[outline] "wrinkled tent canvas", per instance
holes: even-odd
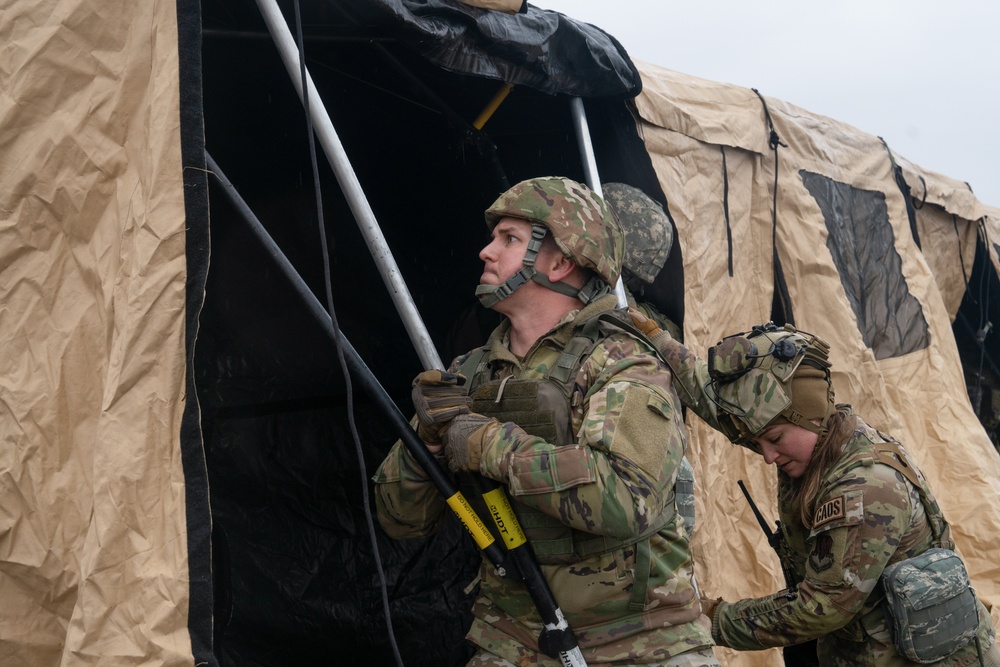
[[[268,257],[245,233],[206,171],[205,148],[210,150],[317,294],[323,293],[302,111],[268,41],[202,36],[220,27],[261,29],[254,3],[172,2],[109,7],[95,0],[44,0],[7,8],[0,28],[6,63],[0,79],[0,412],[0,664],[281,665],[323,657],[392,665],[359,487],[363,486],[346,416],[349,392],[329,342],[304,315]],[[602,179],[630,182],[665,204],[676,227],[675,250],[649,295],[681,324],[686,344],[702,352],[722,336],[779,315],[831,340],[837,395],[910,448],[935,488],[978,592],[999,626],[1000,460],[967,395],[958,335],[975,267],[991,282],[1000,270],[1000,210],[981,204],[962,182],[914,165],[873,136],[752,90],[701,80],[650,64],[631,62],[610,35],[548,11],[512,15],[441,0],[423,3],[382,0],[318,6],[306,22],[393,39],[328,47],[313,27],[314,70],[358,173],[443,356],[469,348],[490,322],[472,303],[483,207],[501,188],[492,172],[498,163],[512,180],[542,171],[583,178],[564,110],[569,94],[587,98]],[[690,459],[697,475],[695,553],[702,592],[731,599],[778,590],[781,572],[735,482],[743,478],[765,515],[773,516],[774,473],[689,414]],[[462,631],[477,554],[456,523],[432,540],[406,545],[377,536],[397,637],[407,664],[463,664]],[[330,173],[322,172],[343,327],[406,413],[409,379],[419,368]],[[415,86],[368,64],[376,48],[399,57],[468,118],[483,108],[502,80],[516,85],[476,143],[448,143],[454,120],[408,103]],[[360,396],[355,406],[365,463],[374,465],[395,438]],[[726,665],[776,664],[780,654],[719,652]],[[246,87],[238,105],[225,106],[234,79]],[[450,206],[423,207],[422,192]]]
[[[780,144],[770,144],[762,100],[751,90],[704,81],[653,66],[641,66],[644,88],[637,101],[645,140],[671,210],[685,254],[685,296],[688,303],[684,325],[685,343],[702,351],[725,335],[770,319],[774,293],[773,237],[796,327],[822,333],[830,342],[837,401],[849,402],[878,427],[905,442],[925,472],[955,530],[955,539],[997,624],[998,567],[991,537],[1000,525],[998,498],[1000,471],[995,450],[970,407],[950,323],[967,281],[960,267],[970,267],[977,220],[984,214],[967,189],[906,163],[904,175],[927,186],[917,217],[920,238],[930,257],[918,248],[888,150],[877,138],[770,97],[765,102]],[[700,485],[696,500],[699,522],[694,541],[704,591],[727,598],[753,596],[783,587],[780,571],[733,480],[742,477],[756,498],[773,498],[777,479],[751,455],[726,445],[725,439],[692,416],[690,454]],[[749,544],[772,569],[767,579],[737,576],[732,563],[745,563]],[[727,224],[733,235],[728,253]]]
[[[2,290],[0,398],[3,440],[0,468],[0,663],[12,665],[99,664],[190,664],[194,641],[189,630],[209,624],[189,616],[200,612],[191,591],[204,583],[189,558],[207,554],[207,506],[197,468],[182,466],[181,430],[198,405],[187,400],[188,314],[199,309],[197,290],[185,290],[191,271],[186,254],[186,213],[181,151],[181,105],[178,82],[178,19],[173,2],[142,10],[96,3],[44,2],[7,6],[1,28],[5,63],[0,101],[2,198],[0,264]]]

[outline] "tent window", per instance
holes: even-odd
[[[828,232],[827,245],[838,270],[844,290],[853,309],[864,341],[874,352],[876,359],[898,357],[929,346],[929,331],[921,304],[910,292],[901,271],[901,258],[895,248],[893,231],[888,218],[885,196],[882,192],[862,190],[801,169],[800,174],[806,187],[821,209]]]

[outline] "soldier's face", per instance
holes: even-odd
[[[789,423],[781,423],[769,427],[755,440],[766,463],[774,464],[786,474],[793,479],[801,477],[804,473],[813,454],[818,438],[818,434],[800,426]]]
[[[494,228],[492,241],[478,254],[484,264],[484,270],[479,284],[500,285],[522,268],[522,263],[531,237],[532,225],[526,221],[505,216]]]

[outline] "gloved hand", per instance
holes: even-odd
[[[628,313],[632,320],[633,324],[649,338],[652,339],[656,334],[661,333],[662,330],[654,320],[648,318],[637,309],[633,307],[628,307]]]
[[[478,472],[485,440],[489,427],[494,424],[499,424],[498,420],[476,413],[467,413],[454,418],[443,435],[445,451],[450,469],[455,472],[469,471]]]
[[[712,620],[716,609],[719,604],[725,600],[721,597],[715,599],[703,598],[700,599],[703,614]]]
[[[413,381],[411,395],[418,419],[417,435],[427,444],[441,444],[441,435],[453,418],[468,413],[471,399],[465,386],[465,376],[438,370],[428,370],[417,375]]]

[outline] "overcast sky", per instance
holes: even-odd
[[[747,87],[884,138],[893,151],[925,169],[968,183],[982,203],[1000,208],[1000,25],[1000,3],[996,0],[828,0],[824,2],[716,0],[529,0],[533,5],[558,11],[601,28],[622,42],[631,58],[707,79]]]

